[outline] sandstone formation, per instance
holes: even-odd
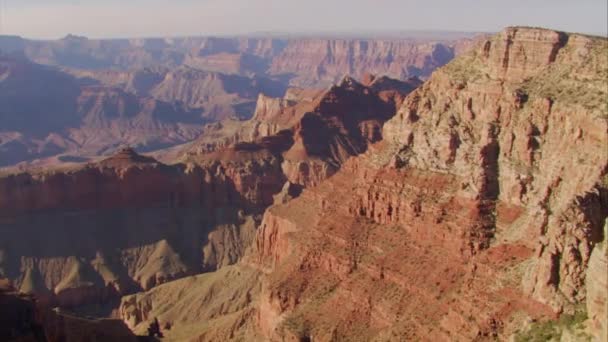
[[[384,141],[370,147],[364,155],[347,160],[338,173],[316,186],[305,190],[298,198],[268,209],[258,230],[253,251],[241,262],[259,269],[264,274],[254,320],[258,332],[268,340],[356,341],[429,340],[457,341],[534,338],[538,324],[551,327],[552,338],[584,338],[570,333],[576,321],[561,319],[552,326],[551,320],[585,309],[591,338],[601,340],[605,323],[605,275],[603,238],[607,215],[608,132],[605,79],[608,68],[608,43],[606,39],[533,28],[509,28],[433,74],[429,81],[406,98],[397,115],[383,126]]]
[[[246,122],[224,121],[206,126],[200,138],[187,146],[185,160],[212,159],[219,155],[233,151],[257,149],[268,146],[272,152],[282,160],[282,169],[290,182],[304,186],[317,184],[337,171],[344,161],[350,157],[364,152],[368,145],[381,139],[381,127],[384,122],[394,115],[404,98],[421,83],[419,79],[413,78],[403,82],[384,77],[376,77],[368,75],[365,84],[359,82],[350,77],[346,77],[338,84],[330,87],[324,91],[313,92],[289,91],[285,98],[271,98],[261,95],[258,100],[254,116]]]
[[[562,312],[573,312],[586,297],[585,282],[601,287],[602,282],[586,276],[592,252],[600,241],[608,207],[605,179],[608,168],[605,76],[608,64],[606,40],[539,29],[509,28],[433,74],[429,81],[407,98],[398,114],[383,127],[385,141],[358,158],[350,160],[338,174],[290,202],[268,209],[259,231],[253,258],[267,274],[261,297],[260,327],[270,339],[279,340],[292,336],[317,340],[466,340],[507,337],[516,331],[524,318],[548,319]]]
[[[417,80],[406,82],[366,75],[359,82],[349,76],[323,91],[291,89],[281,98],[259,96],[254,117],[242,123],[224,121],[202,128],[206,134],[184,148],[180,164],[168,165],[125,148],[112,157],[82,166],[0,177],[0,275],[11,279],[23,292],[37,294],[43,301],[82,310],[82,304],[97,305],[98,312],[108,300],[123,295],[116,313],[135,333],[142,333],[156,317],[169,340],[336,341],[464,341],[553,339],[567,341],[585,337],[601,341],[606,332],[606,233],[608,210],[608,88],[608,39],[534,28],[513,27],[481,41],[474,48],[438,70],[416,90]],[[256,40],[207,40],[197,52],[199,62],[222,68],[227,66],[210,57],[220,53],[262,55],[284,54],[288,61],[266,64],[277,73],[295,69],[308,76],[311,70],[299,63],[289,41],[282,46]],[[321,57],[323,69],[311,77],[317,82],[347,65],[357,74],[351,51],[376,53],[377,46],[333,41],[325,45],[303,40],[312,60],[330,50],[331,58]],[[142,40],[137,44],[164,47],[177,42]],[[236,65],[243,69],[243,59],[234,58]],[[304,84],[312,80],[293,78]]]

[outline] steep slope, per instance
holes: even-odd
[[[290,182],[304,186],[316,184],[334,173],[347,158],[365,152],[367,145],[381,140],[381,127],[384,122],[393,116],[404,97],[420,84],[420,80],[414,78],[404,82],[382,77],[378,78],[368,76],[364,85],[349,77],[345,77],[340,83],[320,92],[289,92],[283,99],[260,96],[253,118],[243,123],[225,121],[206,126],[201,137],[186,148],[186,160],[196,160],[202,158],[210,158],[225,150],[262,148],[266,143],[274,146],[273,152],[283,160],[282,168]]]
[[[293,128],[294,143],[284,154],[283,170],[291,182],[307,186],[316,184],[335,173],[348,158],[365,152],[369,145],[382,139],[382,124],[394,115],[404,97],[422,83],[416,78],[403,82],[382,77],[377,79],[370,75],[367,86],[349,77],[345,77],[340,84],[329,88],[312,112],[305,113]]]
[[[532,28],[508,28],[470,53],[434,73],[430,80],[406,99],[398,115],[384,125],[385,141],[373,146],[362,156],[348,160],[337,174],[293,200],[270,208],[266,213],[256,239],[255,249],[246,261],[264,272],[255,321],[262,334],[271,340],[483,340],[532,337],[540,322],[575,313],[587,297],[592,334],[599,334],[606,320],[597,316],[606,300],[599,295],[606,284],[596,270],[602,262],[602,242],[608,204],[606,183],[608,138],[605,105],[608,40]],[[559,325],[557,338],[569,328]]]
[[[240,340],[245,341],[265,341],[264,337],[257,331],[255,323],[257,301],[261,286],[261,274],[254,268],[238,265],[223,268],[219,271],[182,279],[162,285],[148,292],[136,294],[122,298],[120,313],[124,320],[135,332],[144,333],[150,321],[155,317],[160,321],[166,339],[173,341],[193,340],[212,341]]]

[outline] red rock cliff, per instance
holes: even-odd
[[[608,207],[606,181],[608,167],[605,75],[608,67],[607,40],[540,29],[509,28],[433,74],[429,81],[407,97],[398,114],[384,125],[384,141],[371,148],[365,155],[349,160],[337,174],[289,203],[269,208],[256,238],[256,251],[250,260],[267,273],[260,306],[259,326],[271,340],[295,338],[323,341],[356,339],[455,340],[506,339],[519,329],[523,318],[548,320],[563,311],[572,313],[586,297],[585,282],[591,253],[600,241]],[[598,277],[592,276],[592,296],[597,296]]]

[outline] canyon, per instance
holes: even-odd
[[[131,148],[124,148],[112,155],[91,162],[9,174],[0,179],[0,274],[9,279],[19,292],[34,296],[47,306],[73,310],[77,314],[94,313],[116,317],[120,296],[152,289],[166,282],[220,269],[239,261],[252,244],[263,213],[268,206],[297,196],[303,187],[312,185],[335,173],[348,156],[363,153],[368,145],[381,139],[380,128],[395,112],[407,94],[421,83],[416,78],[406,82],[368,76],[364,85],[348,76],[339,84],[317,94],[314,101],[301,103],[308,111],[266,105],[289,100],[260,96],[254,117],[242,126],[282,124],[281,128],[253,135],[249,139],[234,138],[216,127],[226,127],[222,123],[210,125],[231,143],[219,141],[215,148],[200,150],[198,140],[182,152],[179,163],[167,164],[139,154]],[[312,132],[326,132],[318,142]]]
[[[215,297],[206,296],[216,285],[205,276],[200,280],[201,296],[181,301],[168,294],[184,291],[190,283],[183,281],[171,282],[148,292],[124,298],[119,310],[136,332],[153,316],[172,323],[172,330],[197,331],[199,341],[247,335],[248,340],[305,341],[474,340],[585,339],[601,341],[606,332],[606,293],[605,250],[607,206],[607,134],[605,89],[607,40],[541,29],[509,28],[437,71],[430,79],[406,98],[397,114],[383,126],[383,141],[370,145],[364,154],[347,160],[336,174],[317,185],[306,188],[299,197],[266,209],[252,248],[228,273],[248,276],[257,271],[261,280],[239,287],[234,280]],[[236,298],[249,288],[252,298],[218,314],[221,298]],[[200,315],[205,327],[181,316],[178,312],[200,312],[199,306],[211,308]],[[169,297],[182,311],[165,309]]]
[[[415,76],[425,78],[436,68],[445,64],[470,46],[475,40],[476,33],[438,33],[428,37],[413,32],[400,37],[382,36],[372,38],[340,37],[312,37],[304,36],[282,37],[199,37],[97,40],[71,35],[52,41],[37,41],[8,36],[0,37],[0,50],[6,52],[20,52],[36,63],[80,70],[129,70],[160,66],[171,68],[179,66],[189,66],[193,68],[226,74],[275,76],[287,80],[290,86],[305,87],[325,87],[337,82],[347,73],[358,79],[367,73],[380,74],[399,79]]]
[[[585,340],[600,341],[607,336],[608,132],[608,39],[528,27],[510,27],[497,34],[445,47],[443,43],[244,39],[92,41],[73,36],[54,43],[12,42],[38,63],[55,64],[45,71],[57,74],[57,66],[73,69],[60,72],[68,82],[88,82],[160,103],[179,103],[187,111],[200,105],[195,99],[221,97],[223,87],[211,81],[192,93],[177,91],[192,88],[188,81],[198,77],[226,82],[225,72],[252,79],[262,67],[267,75],[293,74],[282,91],[270,94],[246,87],[240,99],[255,97],[251,117],[216,116],[181,141],[147,156],[128,146],[108,155],[19,172],[7,171],[0,176],[0,279],[0,300],[25,309],[29,328],[23,334],[75,329],[55,322],[95,316],[82,323],[82,331],[96,331],[101,323],[116,340],[145,334],[153,319],[159,319],[166,340],[219,341],[386,341]],[[73,57],[59,58],[58,51],[79,54],[83,45],[97,51],[88,62],[117,70],[75,70]],[[131,59],[117,53],[135,45],[139,48]],[[272,89],[277,79],[267,76],[265,83]],[[141,67],[145,74],[121,69]],[[215,70],[202,72],[195,65]],[[168,78],[181,79],[164,85]]]
[[[64,71],[33,63],[22,57],[0,56],[0,123],[0,168],[39,159],[41,165],[55,164],[88,159],[113,152],[120,146],[129,145],[145,151],[151,151],[188,142],[200,136],[202,124],[230,117],[236,118],[250,115],[260,91],[274,97],[283,94],[283,86],[272,80],[225,75],[182,67],[175,69],[147,69],[128,72],[98,71]]]
[[[448,62],[478,39],[471,34],[441,34],[431,38],[319,38],[297,37],[289,38],[219,37],[167,38],[97,40],[71,35],[59,40],[37,41],[10,36],[0,36],[0,133],[0,168],[21,169],[87,161],[101,155],[108,156],[121,146],[130,146],[144,152],[152,152],[188,143],[202,135],[201,126],[231,118],[236,121],[251,119],[259,94],[274,98],[301,91],[324,90],[337,83],[346,75],[359,79],[370,73],[387,76],[401,80],[416,77],[426,78],[436,68]]]

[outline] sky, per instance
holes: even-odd
[[[294,33],[355,33],[388,32],[417,30],[426,31],[439,31],[496,32],[507,26],[520,25],[545,27],[567,31],[608,35],[608,1],[604,0],[379,0],[0,0],[0,34],[20,35],[28,38],[51,39],[63,37],[69,33],[95,38],[144,37],[210,35],[232,35],[265,32]]]

